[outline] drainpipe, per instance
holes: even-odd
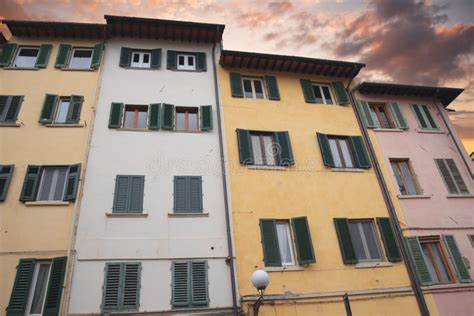
[[[227,237],[228,255],[227,260],[229,264],[232,290],[233,310],[233,314],[238,315],[237,297],[234,266],[234,260],[231,228],[230,224],[229,203],[225,161],[223,138],[220,105],[217,74],[215,55],[215,50],[217,41],[214,41],[212,52],[213,71],[215,95],[218,127],[219,145],[223,188],[225,212],[226,228]],[[218,34],[220,31],[219,26],[217,30]],[[222,48],[222,42],[220,42],[220,48]]]
[[[360,128],[374,166],[375,173],[384,198],[385,203],[389,213],[390,218],[394,228],[394,232],[410,279],[411,286],[414,292],[420,312],[422,316],[429,316],[430,314],[419,282],[416,276],[415,264],[412,261],[408,251],[394,206],[386,183],[383,177],[381,169],[376,156],[375,151],[367,130],[364,125],[361,114],[359,111],[354,97],[352,91],[350,91],[349,96]]]

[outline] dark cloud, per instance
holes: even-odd
[[[272,14],[278,14],[276,15],[288,13],[294,9],[294,7],[292,3],[288,1],[281,1],[279,2],[271,2],[268,4],[268,8]]]

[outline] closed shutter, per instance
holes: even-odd
[[[144,183],[144,176],[130,176],[130,183],[129,194],[128,201],[129,199],[128,211],[131,213],[142,213],[143,209],[143,205]]]
[[[371,164],[369,159],[367,153],[363,140],[361,136],[351,136],[349,138],[353,154],[358,168],[363,168],[367,169],[371,167]]]
[[[119,65],[121,67],[129,67],[131,63],[131,59],[132,49],[127,47],[121,47],[121,52],[120,56]]]
[[[139,306],[140,281],[141,279],[141,263],[124,263],[123,266],[124,269],[123,276],[122,296],[121,309],[126,310],[137,310]]]
[[[271,100],[280,100],[280,95],[278,87],[277,80],[275,76],[264,76],[264,79],[268,88],[268,93],[270,101]]]
[[[230,72],[229,75],[230,78],[231,94],[234,97],[238,97],[242,98],[244,96],[243,91],[242,81],[240,73],[238,73]]]
[[[91,64],[91,68],[96,68],[99,66],[100,66],[103,53],[103,52],[105,45],[104,43],[99,43],[94,46],[94,47]]]
[[[204,106],[200,106],[200,127],[201,131],[206,131],[211,130],[213,129],[213,125],[212,106],[210,105],[206,105]]]
[[[151,129],[159,129],[160,127],[160,119],[161,105],[160,103],[156,103],[154,104],[150,104],[149,115],[149,119],[148,128]]]
[[[206,261],[190,261],[191,267],[191,291],[192,300],[191,302],[193,307],[202,306],[207,306],[209,301],[208,296],[208,290],[207,269],[208,269]]]
[[[21,259],[18,264],[17,269],[15,280],[13,286],[9,303],[6,314],[8,316],[24,316],[27,302],[34,270],[36,261],[35,259]]]
[[[16,50],[17,44],[12,43],[8,43],[3,46],[3,47],[0,54],[0,67],[6,67],[10,66],[12,59]]]
[[[312,263],[316,262],[310,231],[306,215],[305,217],[298,217],[291,220],[294,233],[297,253],[297,258],[300,265]]]
[[[250,136],[250,132],[247,130],[237,129],[237,137],[238,141],[239,157],[240,163],[244,164],[248,164],[250,165],[254,164],[253,152],[251,142]]]
[[[282,132],[275,132],[275,137],[277,142],[279,146],[278,150],[279,154],[279,165],[282,166],[286,166],[293,165],[294,163],[294,158],[293,156],[291,143],[290,139],[289,134],[286,130]]]
[[[162,121],[161,128],[164,129],[173,130],[174,128],[174,114],[175,110],[174,109],[174,105],[170,104],[163,103],[162,106]]]
[[[32,165],[28,165],[22,190],[20,197],[20,201],[34,201],[36,198],[36,193],[38,185],[41,170],[41,166]]]
[[[351,237],[349,228],[349,224],[347,218],[334,218],[334,221],[337,235],[341,253],[344,263],[347,264],[358,263],[355,252]]]
[[[72,49],[72,46],[68,44],[60,44],[56,60],[55,65],[56,68],[66,68],[68,64],[69,58],[70,53]]]
[[[453,159],[435,159],[435,162],[440,172],[444,182],[448,190],[449,194],[468,194],[469,192],[461,176]]]
[[[61,300],[63,289],[64,278],[66,270],[67,257],[59,257],[52,260],[51,270],[48,283],[48,288],[44,305],[43,316],[54,316],[59,315]]]
[[[168,50],[167,53],[167,69],[174,70],[178,69],[177,68],[177,52],[172,50]]]
[[[458,193],[463,194],[469,194],[468,188],[467,187],[453,159],[445,159],[445,161],[449,169],[452,176],[453,180],[457,187],[458,191]]]
[[[153,49],[151,52],[151,62],[150,67],[154,69],[157,69],[161,67],[161,52],[162,52],[161,48],[157,49]]]
[[[276,221],[273,219],[260,219],[261,240],[263,249],[264,259],[265,266],[281,266],[281,260],[278,242],[276,230]]]
[[[426,119],[422,113],[422,109],[420,105],[416,104],[413,104],[411,105],[414,112],[420,128],[425,129],[429,128],[428,123]]]
[[[332,83],[333,90],[335,91],[337,99],[338,104],[343,105],[349,104],[349,98],[344,85],[343,82],[338,81]]]
[[[203,72],[207,70],[207,67],[206,54],[202,52],[198,53],[196,53],[196,61],[197,59],[196,67],[197,65],[196,69],[197,71],[201,71]]]
[[[402,260],[399,250],[389,218],[377,218],[377,222],[384,245],[387,259],[392,262],[397,262]]]
[[[110,116],[109,119],[109,128],[120,128],[122,125],[123,105],[124,107],[123,103],[115,103],[115,102],[111,104]]]
[[[190,295],[189,283],[188,276],[189,275],[188,270],[188,262],[172,262],[172,303],[173,307],[184,307],[189,305]]]
[[[393,118],[394,117],[396,124],[399,129],[408,129],[408,124],[404,115],[403,114],[403,113],[398,102],[389,102],[389,106],[391,110],[392,114]]]
[[[406,241],[411,258],[416,270],[417,274],[419,280],[422,285],[428,285],[432,283],[432,280],[427,266],[425,260],[422,248],[417,237],[405,237],[405,241]]]
[[[187,177],[187,184],[188,188],[187,188],[189,203],[189,207],[188,212],[195,213],[202,212],[203,210],[202,195],[202,178],[199,176],[194,176],[190,177]]]
[[[370,107],[367,101],[362,100],[358,100],[357,103],[360,115],[362,116],[365,122],[367,128],[374,128],[375,126],[374,120],[371,112]]]
[[[46,68],[49,60],[50,53],[52,49],[52,45],[48,44],[42,44],[40,47],[37,59],[35,65],[35,67],[40,68]]]
[[[14,165],[0,165],[0,201],[5,201],[10,183],[11,181],[14,169]]]
[[[129,193],[129,189],[131,178],[128,176],[117,175],[116,179],[114,197],[113,210],[112,208],[113,213],[124,213],[128,211],[128,207],[129,201],[128,202]]]
[[[55,110],[59,97],[58,95],[46,94],[43,104],[39,122],[44,124],[51,123],[52,123]]]
[[[2,116],[2,112],[3,112],[1,108],[4,100],[0,100],[0,122],[2,121],[10,123],[14,123],[16,122],[20,107],[23,101],[23,96],[8,96],[6,99],[3,119]]]
[[[84,100],[84,96],[80,96],[72,95],[70,100],[70,104],[66,120],[66,123],[71,124],[75,124],[79,123],[82,106]]]
[[[432,116],[430,110],[429,112],[429,108],[425,105],[421,105],[421,108],[425,115],[426,119],[429,124],[429,127],[432,129],[437,129],[439,128],[436,122]]]
[[[470,283],[471,279],[467,268],[465,264],[462,256],[457,245],[455,238],[451,235],[443,235],[442,238],[446,246],[452,264],[455,268],[456,273],[460,282],[465,283]]]
[[[311,81],[306,79],[301,79],[300,81],[304,97],[306,103],[316,103],[316,99],[314,93]]]
[[[81,164],[77,164],[69,166],[69,170],[66,184],[66,188],[64,196],[64,200],[67,201],[75,201],[76,199],[78,189],[79,185],[80,175]]]
[[[174,212],[177,213],[183,213],[187,212],[188,208],[188,203],[187,182],[188,182],[187,177],[181,176],[175,176],[174,179]]]
[[[330,148],[329,142],[327,136],[327,135],[321,133],[317,133],[317,137],[322,156],[324,165],[327,166],[331,167],[335,167],[335,165],[333,157]]]
[[[4,95],[0,95],[0,122],[3,122],[4,120],[4,112],[6,112],[9,107],[11,96]]]
[[[103,298],[101,307],[102,311],[115,311],[119,310],[120,306],[121,287],[122,263],[107,263],[105,267],[105,273],[103,289]]]

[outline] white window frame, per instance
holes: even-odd
[[[70,57],[69,64],[69,68],[72,69],[90,69],[92,61],[94,50],[93,48],[81,47],[73,47]],[[89,66],[87,67],[72,67],[72,62],[74,58],[74,53],[79,50],[86,50],[91,52],[91,56],[89,62]]]
[[[69,169],[65,166],[48,166],[43,168],[42,167],[40,183],[36,196],[36,201],[63,201],[64,194],[67,186],[67,180],[69,173]],[[44,184],[44,173],[46,169],[55,169],[54,175],[55,173],[56,177],[54,184],[54,187],[58,186],[57,185],[57,179],[59,171],[58,169],[66,169],[66,172],[64,185],[62,191],[62,195],[61,193],[62,198],[59,200],[50,199],[46,200],[39,200]],[[52,192],[50,190],[49,197],[47,198],[51,197]]]
[[[15,57],[14,61],[13,66],[17,68],[35,68],[35,65],[39,56],[40,51],[40,47],[36,46],[20,46],[17,51]],[[16,66],[17,60],[20,56],[19,57],[20,53],[23,49],[36,49],[37,51],[36,59],[35,60],[32,66]]]
[[[30,289],[28,295],[26,307],[25,311],[25,315],[29,316],[32,315],[42,315],[45,305],[50,276],[52,268],[52,261],[50,260],[43,260],[35,262],[35,265],[31,284]],[[41,312],[37,314],[30,313],[32,305],[33,300],[34,292],[36,288],[40,265],[48,263],[49,265],[49,269],[48,274],[46,279],[45,290],[45,295],[43,299],[42,305]]]
[[[286,229],[288,241],[289,242],[291,258],[291,262],[289,263],[283,263],[283,259],[281,251],[281,249],[279,249],[279,253],[281,261],[281,265],[284,266],[294,266],[296,265],[295,254],[295,247],[294,240],[292,235],[292,231],[290,227],[290,222],[287,220],[276,220],[275,222],[275,226],[277,226],[283,224],[284,224]],[[278,234],[276,231],[276,235],[278,244],[279,244]]]
[[[178,53],[176,62],[177,64],[177,69],[180,70],[189,70],[194,71],[197,69],[196,66],[197,58],[196,60],[196,55],[192,54],[190,54]],[[179,61],[180,57],[183,57],[184,59],[184,65],[180,65]],[[189,65],[189,58],[192,58],[193,60],[193,65]]]
[[[130,66],[132,67],[139,68],[151,68],[151,52],[141,51],[132,51],[131,58]],[[139,56],[139,62],[134,62],[134,56],[137,55]],[[147,55],[148,55],[148,63],[145,63],[144,60],[144,56]]]
[[[242,77],[242,87],[245,99],[246,98],[259,99],[261,99],[256,97],[255,81],[259,81],[261,83],[263,95],[262,101],[264,99],[267,99],[267,96],[265,84],[263,78],[251,77],[246,76],[248,77]],[[244,94],[246,94],[245,87],[245,80],[246,80],[250,81],[252,92],[252,97],[248,97]]]
[[[356,259],[360,262],[384,262],[385,260],[380,243],[380,238],[375,228],[374,223],[372,220],[349,220],[349,224],[356,223],[357,223],[357,226],[360,237],[361,235],[362,244],[366,257],[370,257],[370,253],[369,248],[367,244],[367,239],[364,231],[361,224],[362,222],[366,222],[370,223],[371,230],[373,234],[376,246],[378,252],[380,257],[379,258],[371,259],[373,258],[367,259]],[[356,251],[355,248],[354,251]]]
[[[334,94],[332,90],[332,86],[328,84],[318,83],[312,83],[312,87],[314,90],[314,87],[318,87],[323,100],[323,104],[332,105],[336,105],[336,100]],[[331,98],[332,103],[327,103],[327,101],[322,88],[323,86],[328,88]]]
[[[69,97],[60,97],[57,102],[56,109],[54,114],[53,123],[56,124],[66,124],[67,118],[67,113],[69,113],[71,105],[71,98]],[[58,116],[60,112],[62,102],[67,100],[68,101],[68,105],[67,109],[66,118],[64,121],[65,122],[58,122]]]
[[[267,133],[251,132],[250,135],[251,143],[253,154],[254,164],[261,166],[278,166],[278,156],[272,152],[271,155],[274,163],[270,164],[268,160],[268,155],[270,154],[268,150],[267,146],[265,146],[265,142],[262,143],[262,138],[268,138],[271,140],[270,144],[272,144],[272,150],[276,147],[276,143],[274,135]],[[254,145],[253,139],[258,138],[258,144],[261,155],[260,157],[256,156],[256,151]],[[257,164],[257,158],[262,161]],[[262,145],[264,148],[264,152],[262,152]],[[265,155],[265,160],[264,158]]]

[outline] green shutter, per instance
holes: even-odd
[[[66,185],[66,189],[64,195],[64,200],[67,201],[75,201],[76,199],[78,189],[79,185],[80,175],[81,164],[76,164],[74,165],[70,165],[69,168],[67,180]]]
[[[161,53],[162,51],[160,47],[159,49],[155,49],[151,50],[151,62],[150,67],[154,69],[157,69],[161,67]]]
[[[183,213],[187,212],[189,208],[188,207],[188,181],[187,177],[183,176],[175,176],[174,179],[174,213]]]
[[[114,194],[114,198],[112,212],[115,213],[125,213],[128,211],[129,199],[129,188],[131,180],[130,176],[121,175],[117,175],[116,180]]]
[[[168,50],[167,53],[167,69],[174,70],[178,69],[177,68],[177,55],[176,51],[170,50]]]
[[[0,165],[0,202],[5,201],[10,183],[11,181],[14,169],[14,165]]]
[[[337,101],[340,105],[344,105],[349,104],[349,98],[344,85],[343,82],[339,81],[331,83],[334,91],[335,91],[337,99]]]
[[[117,103],[113,102],[111,105],[110,115],[109,120],[109,128],[121,128],[122,124],[123,106],[125,105],[122,103]]]
[[[173,130],[174,128],[174,118],[175,106],[171,104],[163,103],[162,106],[162,121],[161,128],[164,129]]]
[[[0,67],[7,67],[11,64],[14,54],[16,50],[17,44],[12,43],[8,43],[3,46],[3,47],[0,53]]]
[[[362,100],[358,100],[357,102],[357,106],[359,110],[360,115],[363,117],[367,128],[373,128],[375,127],[375,123],[371,112],[370,107],[367,101]]]
[[[269,99],[272,100],[280,100],[280,95],[278,87],[277,80],[275,76],[264,76],[264,79],[266,83],[268,90]]]
[[[465,283],[470,283],[471,279],[467,268],[464,262],[463,256],[461,254],[459,250],[454,236],[450,235],[443,235],[442,238],[446,246],[451,262],[455,268],[456,273],[460,282]]]
[[[0,122],[3,122],[4,120],[4,112],[6,112],[9,107],[10,102],[11,100],[11,96],[5,95],[0,95]]]
[[[419,280],[422,285],[428,285],[432,283],[432,280],[425,260],[425,256],[422,249],[417,237],[404,237],[409,250],[413,264],[414,264],[417,274]]]
[[[160,127],[160,117],[161,107],[161,103],[156,103],[154,104],[150,104],[149,115],[149,119],[148,128],[151,129],[159,129]]]
[[[202,177],[200,176],[189,176],[191,177],[187,177],[187,184],[188,188],[187,189],[189,202],[188,203],[189,206],[188,211],[192,213],[199,213],[203,211],[202,190]]]
[[[384,245],[387,259],[391,262],[397,262],[402,260],[397,243],[389,218],[377,218],[377,222]]]
[[[9,303],[6,314],[8,316],[24,316],[32,279],[36,261],[35,259],[20,259],[17,269],[15,280],[13,286]]]
[[[2,97],[3,100],[1,100],[0,101],[0,121],[12,123],[16,122],[20,107],[23,101],[23,96],[10,96],[6,97],[5,95],[6,99]],[[4,100],[6,100],[3,111],[2,112],[2,107],[3,101]],[[4,110],[5,112],[2,119],[2,113]]]
[[[104,43],[99,43],[94,46],[94,47],[91,64],[91,68],[96,68],[99,66],[100,66],[104,48],[105,47]]]
[[[45,124],[52,123],[55,110],[59,97],[58,95],[46,94],[43,104],[39,122]]]
[[[55,65],[56,68],[66,68],[68,64],[69,58],[70,53],[72,49],[72,46],[67,44],[60,44],[56,60]]]
[[[80,96],[72,95],[70,100],[70,104],[66,120],[67,125],[68,124],[75,124],[79,123],[82,106],[84,100],[84,96]]]
[[[440,172],[444,182],[448,190],[449,194],[469,194],[466,184],[465,184],[453,159],[435,159],[435,162]]]
[[[408,124],[404,115],[403,114],[403,113],[398,102],[389,102],[389,106],[390,108],[396,123],[397,127],[400,129],[408,129]]]
[[[469,194],[468,188],[467,187],[455,163],[453,159],[445,159],[445,161],[450,171],[453,180],[457,187],[457,190],[459,194]]]
[[[291,143],[290,139],[289,134],[286,130],[282,132],[275,132],[275,137],[277,142],[279,146],[278,150],[279,154],[279,165],[282,166],[286,166],[293,165],[294,163],[294,158],[293,156]]]
[[[303,217],[292,218],[291,222],[292,224],[296,246],[297,254],[297,258],[300,265],[312,263],[316,262],[310,231],[306,215]]]
[[[190,261],[191,269],[191,278],[190,276],[191,284],[191,303],[193,307],[203,306],[207,306],[209,300],[208,295],[207,262],[205,261]]]
[[[144,188],[144,184],[145,176],[130,176],[129,184],[128,201],[128,212],[133,213],[143,213],[143,202]]]
[[[351,136],[349,138],[353,154],[357,164],[357,167],[367,169],[371,167],[371,164],[367,154],[363,140],[361,136]]]
[[[231,94],[234,97],[244,97],[243,90],[242,81],[240,73],[238,73],[230,72],[229,75],[230,78]]]
[[[40,166],[32,165],[28,165],[21,194],[20,197],[20,201],[26,202],[27,201],[34,201],[36,198],[36,193],[38,185],[40,175],[41,171],[41,167]]]
[[[141,281],[141,263],[124,263],[123,266],[124,271],[122,275],[123,275],[122,286],[121,309],[129,311],[132,310],[138,310],[139,306],[140,280]]]
[[[260,219],[260,224],[261,236],[264,258],[265,266],[281,266],[281,259],[276,230],[276,221],[273,219]]]
[[[197,59],[196,66],[196,70],[199,71],[203,72],[207,70],[207,64],[206,57],[206,53],[200,52],[201,53],[196,53],[196,61]]]
[[[423,129],[429,129],[428,123],[426,117],[423,115],[421,106],[417,104],[412,104],[411,106],[417,120],[420,128]]]
[[[306,103],[316,103],[316,99],[314,94],[312,84],[310,80],[304,79],[300,79],[300,81],[304,97]]]
[[[46,68],[48,63],[49,57],[52,49],[52,45],[48,44],[42,44],[40,47],[39,52],[35,65],[35,67],[40,68]]]
[[[201,131],[205,131],[212,130],[213,128],[213,123],[212,106],[210,105],[206,105],[204,106],[200,106],[200,127]]]
[[[425,115],[427,122],[429,122],[429,126],[432,129],[439,129],[439,128],[436,122],[431,114],[431,113],[426,105],[421,105],[421,108]]]
[[[253,153],[250,136],[250,132],[247,130],[237,129],[237,137],[238,141],[239,157],[240,163],[244,164],[248,164],[250,165],[254,164]]]
[[[67,257],[59,257],[52,260],[51,270],[48,283],[48,289],[46,295],[43,312],[43,316],[55,316],[59,315],[61,300],[63,289],[64,278],[66,270]]]
[[[119,263],[107,263],[105,267],[105,272],[103,290],[103,298],[101,308],[103,312],[110,311],[118,311],[120,307],[121,286],[122,274],[122,268],[123,264]]]
[[[185,307],[189,305],[190,298],[189,279],[189,267],[188,262],[172,262],[172,297],[171,302],[173,307]]]
[[[351,237],[349,228],[349,224],[347,218],[334,218],[334,222],[335,226],[341,253],[344,263],[347,264],[358,263],[353,245]]]
[[[131,63],[131,61],[132,49],[127,47],[121,47],[121,52],[119,62],[119,66],[122,67],[129,67]]]
[[[327,166],[331,167],[335,167],[335,165],[333,157],[330,148],[329,142],[327,136],[327,135],[321,133],[317,133],[317,137],[322,156],[324,165]]]

